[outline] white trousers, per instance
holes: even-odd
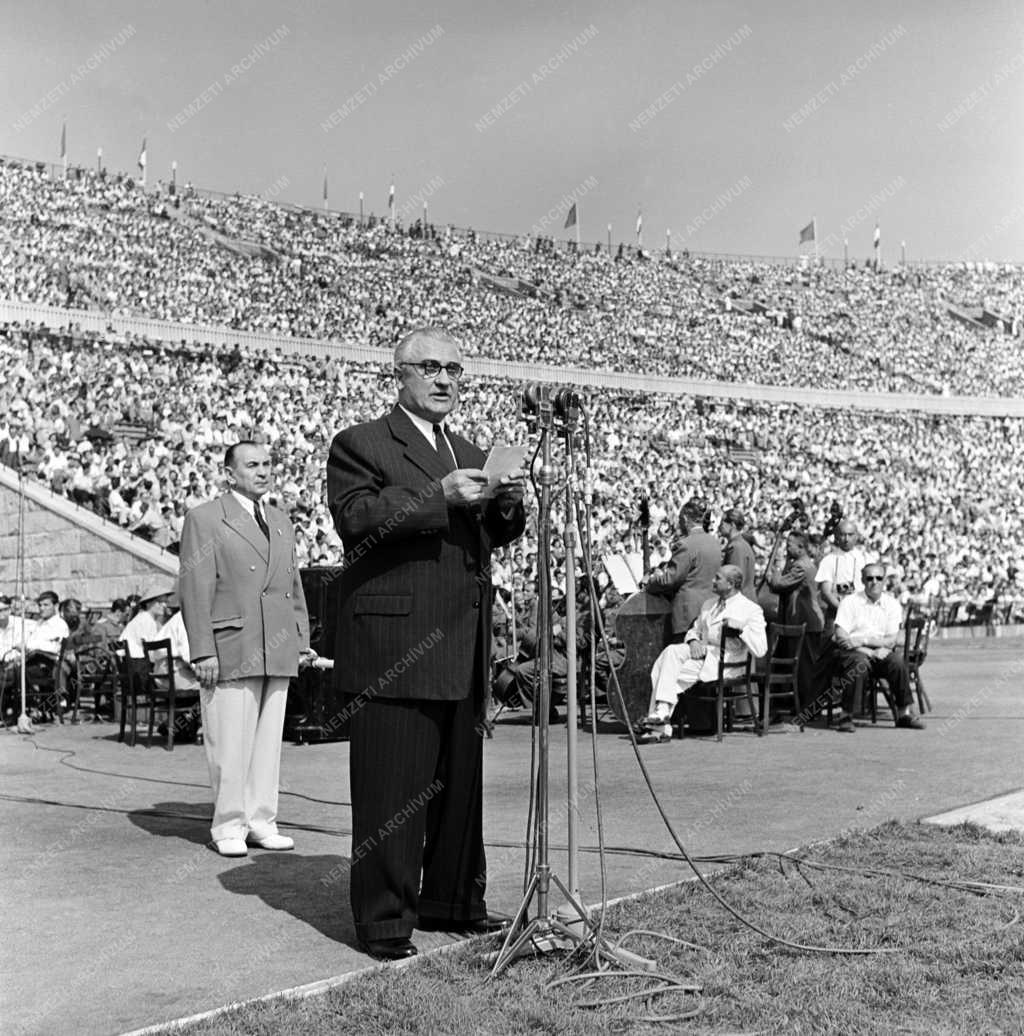
[[[257,676],[238,680],[219,682],[213,690],[202,690],[200,695],[205,749],[214,799],[214,811],[210,834],[215,841],[231,838],[244,839],[249,832],[258,839],[276,833],[281,744],[289,678]]]
[[[671,713],[681,694],[698,681],[700,672],[706,660],[691,658],[689,643],[669,644],[659,655],[651,670],[652,691],[649,713],[653,713],[658,702],[669,703]]]

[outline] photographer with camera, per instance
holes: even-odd
[[[854,522],[844,517],[841,507],[833,502],[831,516],[825,528],[825,538],[834,529],[834,546],[831,552],[824,555],[819,564],[815,577],[826,613],[826,633],[830,634],[837,610],[842,599],[857,590],[861,572],[872,559],[858,546],[859,534]]]

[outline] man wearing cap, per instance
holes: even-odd
[[[297,674],[300,660],[310,661],[308,616],[296,558],[294,532],[287,514],[261,501],[271,486],[271,455],[264,445],[244,440],[227,449],[223,464],[230,491],[187,512],[182,529],[180,583],[182,613],[194,671],[200,683],[204,742],[215,802],[211,833],[217,851],[223,856],[246,856],[247,844],[274,851],[292,849],[294,840],[277,832],[277,813],[281,742],[289,679]]]
[[[125,625],[120,638],[126,643],[129,657],[135,660],[145,660],[146,656],[143,646],[144,641],[156,640],[160,629],[167,617],[168,603],[173,593],[173,587],[153,585],[146,589],[140,597],[138,613]]]

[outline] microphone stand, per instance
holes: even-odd
[[[571,466],[565,498],[569,509],[566,525],[566,651],[568,663],[567,718],[569,769],[569,888],[552,870],[550,862],[550,806],[549,789],[553,619],[551,592],[552,536],[551,510],[555,471],[552,461],[552,439],[555,413],[549,394],[542,392],[537,404],[541,464],[538,481],[538,581],[537,616],[538,675],[536,696],[537,750],[536,797],[536,848],[533,873],[500,950],[496,954],[489,978],[497,977],[520,957],[578,948],[593,940],[605,953],[630,967],[649,967],[653,965],[632,953],[609,946],[579,900],[576,871],[578,804],[576,773],[577,706],[576,699],[576,653],[575,550],[577,530]],[[557,913],[550,912],[549,903],[552,882],[567,900]],[[568,455],[573,457],[571,424],[576,415],[565,415]],[[525,921],[535,896],[537,912],[533,920]]]
[[[517,958],[536,953],[569,949],[585,940],[548,910],[552,881],[558,887],[583,921],[587,922],[586,912],[550,866],[549,825],[550,714],[552,673],[551,524],[552,489],[556,478],[552,462],[553,404],[545,393],[537,403],[541,464],[538,481],[538,580],[537,619],[538,675],[536,701],[537,742],[538,746],[536,785],[536,861],[522,901],[492,967],[491,978],[498,976]],[[529,923],[524,923],[534,896],[538,913]]]

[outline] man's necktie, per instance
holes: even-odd
[[[258,500],[254,502],[254,514],[257,524],[264,535],[269,541],[270,535],[269,528],[260,503]]]
[[[434,424],[433,427],[435,447],[440,460],[448,472],[456,471],[457,467],[454,456],[442,432],[442,428],[440,424]]]

